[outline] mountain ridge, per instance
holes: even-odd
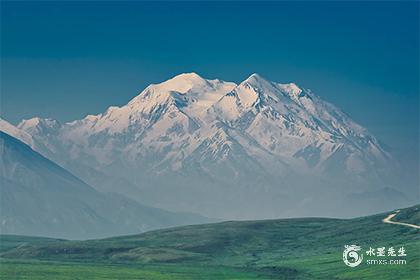
[[[0,180],[1,184],[0,191],[1,196],[0,215],[0,233],[7,233],[33,235],[42,235],[56,237],[63,237],[75,239],[111,236],[117,234],[127,234],[171,226],[201,222],[209,219],[195,215],[168,212],[160,209],[144,206],[135,201],[117,194],[101,193],[96,190],[63,168],[44,157],[17,139],[0,130],[0,153],[1,157]]]
[[[232,191],[229,201],[238,195],[245,199],[239,204],[244,207],[257,191],[250,189],[254,186],[266,195],[299,197],[299,192],[306,192],[308,182],[314,184],[310,196],[319,196],[315,190],[333,192],[345,196],[351,193],[378,190],[394,183],[391,175],[397,163],[374,136],[332,104],[326,102],[309,90],[300,87],[293,83],[283,84],[271,82],[256,74],[237,84],[220,80],[207,80],[194,73],[186,73],[174,77],[165,82],[150,85],[125,105],[120,107],[111,106],[102,114],[88,116],[83,119],[58,125],[53,121],[44,121],[50,127],[46,130],[38,125],[29,126],[30,121],[22,121],[17,127],[31,135],[38,146],[38,151],[72,170],[77,166],[87,166],[112,177],[125,179],[136,188],[149,194],[152,205],[168,209],[201,211],[198,203],[192,210],[188,206],[193,198],[180,202],[177,206],[176,199],[165,202],[166,198],[158,200],[157,196],[171,190],[171,181],[177,181],[176,188],[182,189],[188,194],[198,192],[199,200],[220,197],[216,192]],[[273,208],[270,217],[279,212],[269,197],[264,197]],[[124,194],[123,186],[108,185],[106,189],[113,189]],[[209,209],[204,210],[206,215],[217,216],[210,210],[211,201],[206,201]],[[82,179],[95,181],[81,171],[77,175]],[[225,218],[239,218],[228,214]],[[95,187],[104,187],[97,184],[92,182]],[[318,198],[310,197],[314,201]]]

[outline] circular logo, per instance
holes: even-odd
[[[359,254],[359,252],[357,252],[361,250],[361,247],[356,245],[344,245],[345,249],[343,252],[343,261],[347,266],[351,267],[355,267],[359,265],[363,260],[363,254]]]

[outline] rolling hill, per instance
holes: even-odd
[[[77,274],[82,279],[156,279],[414,279],[420,274],[420,230],[408,227],[383,223],[383,219],[393,212],[352,219],[307,218],[251,221],[237,221],[200,225],[179,227],[148,232],[136,235],[84,241],[48,240],[32,239],[28,237],[2,236],[1,273],[4,279],[26,279],[29,271],[34,279],[56,279],[66,279]],[[346,266],[342,260],[344,245],[361,245],[365,260],[374,259],[365,253],[369,248],[392,247],[397,249],[405,247],[406,256],[397,258],[405,260],[405,264],[393,265],[370,265],[365,262],[354,268]],[[418,216],[420,205],[400,210],[401,217],[419,224]],[[389,261],[392,257],[376,257]],[[11,277],[14,273],[20,277],[15,278]]]

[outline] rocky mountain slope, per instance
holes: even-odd
[[[72,238],[87,238],[100,237],[141,232],[148,230],[172,226],[198,223],[208,221],[208,219],[193,215],[173,213],[158,209],[144,206],[133,200],[114,194],[100,193],[61,167],[42,156],[20,141],[5,133],[0,131],[0,183],[0,195],[1,199],[0,210],[0,232],[4,233]]]

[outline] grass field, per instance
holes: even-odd
[[[390,213],[388,213],[348,220],[315,218],[230,222],[173,228],[149,232],[137,235],[85,241],[71,241],[30,237],[2,235],[0,244],[1,256],[0,279],[187,279],[420,279],[420,230],[397,225],[385,224],[381,220]],[[365,261],[355,268],[347,267],[342,260],[344,245],[359,244],[365,260],[371,258],[364,253],[370,248],[384,247],[405,248],[407,256],[397,258],[405,260],[406,264],[380,264],[368,265]],[[407,221],[419,224],[419,210],[416,206],[402,210],[395,220]],[[376,258],[388,261],[393,258],[384,256]]]

